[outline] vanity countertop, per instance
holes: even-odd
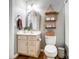
[[[30,36],[35,36],[39,38],[37,39],[41,41],[40,35],[41,33],[41,31],[26,31],[21,30],[17,31],[16,35],[23,35],[21,36],[25,35]]]
[[[41,33],[41,31],[26,31],[26,32],[22,30],[19,30],[19,32],[18,30],[16,34],[19,35],[40,35]]]

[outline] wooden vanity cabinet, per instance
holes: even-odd
[[[22,36],[24,35],[19,35],[17,36],[18,40],[18,53],[23,54],[29,56],[38,57],[40,52],[40,40],[37,39],[40,39],[36,37],[38,36],[28,36],[26,35]]]

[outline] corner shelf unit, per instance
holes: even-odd
[[[45,12],[45,27],[46,33],[51,33],[49,32],[56,33],[54,31],[56,28],[56,24],[58,12],[53,11],[55,12],[51,11],[53,12],[48,11],[50,12]],[[49,36],[51,36],[50,34]]]
[[[45,29],[56,29],[56,27],[45,27]]]

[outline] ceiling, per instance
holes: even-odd
[[[14,1],[14,5],[23,9],[27,8],[27,6],[32,4],[39,5],[42,10],[46,10],[48,8],[49,4],[51,4],[53,9],[57,11],[60,11],[63,7],[64,9],[64,4],[65,6],[64,1],[66,0],[12,0]]]
[[[31,4],[32,3],[41,5],[40,6],[40,8],[45,9],[49,6],[50,3],[54,9],[59,11],[64,5],[64,1],[66,0],[23,0],[26,1],[27,4]]]

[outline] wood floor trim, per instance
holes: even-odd
[[[45,52],[41,52],[38,58],[32,57],[30,56],[20,55],[14,59],[46,59],[48,57],[43,53]],[[59,59],[58,55],[55,59]]]
[[[18,57],[19,55],[20,54],[16,53],[13,58],[14,59]],[[44,52],[44,49],[41,49],[41,52]]]

